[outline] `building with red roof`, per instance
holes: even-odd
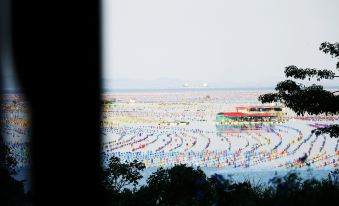
[[[243,107],[236,107],[236,112],[222,112],[217,114],[216,119],[216,123],[219,124],[225,124],[238,122],[245,123],[249,123],[254,122],[252,123],[265,122],[279,122],[283,121],[284,114],[283,109],[282,107],[276,106],[245,106]]]

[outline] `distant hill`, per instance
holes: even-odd
[[[111,88],[120,89],[170,89],[183,88],[183,85],[189,83],[187,84],[201,85],[204,83],[202,82],[195,82],[191,81],[191,82],[178,79],[166,78],[157,78],[159,79],[147,80],[126,79],[103,79],[103,85],[104,89],[113,89]]]
[[[193,88],[275,88],[277,82],[269,82],[269,79],[265,82],[259,82],[255,80],[249,81],[244,82],[239,79],[231,81],[219,82],[197,81],[192,81],[180,79],[170,78],[161,78],[150,80],[144,80],[128,78],[115,79],[103,78],[103,90],[120,89],[170,89]],[[305,81],[305,84],[321,84],[329,88],[333,87],[337,87],[337,85],[330,81],[325,81],[319,82],[315,81],[309,82]]]

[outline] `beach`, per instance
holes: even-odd
[[[201,168],[208,174],[212,171],[218,173],[268,171],[280,171],[300,169],[301,172],[306,169],[319,170],[331,170],[338,167],[338,140],[324,135],[318,137],[312,134],[312,130],[323,125],[338,123],[338,116],[308,116],[299,117],[286,108],[285,122],[270,124],[262,124],[256,129],[240,129],[235,125],[221,127],[216,124],[216,115],[220,112],[229,112],[240,106],[256,106],[261,105],[257,99],[260,94],[271,92],[267,89],[260,90],[250,89],[195,89],[186,90],[141,91],[105,92],[104,97],[114,99],[114,104],[104,107],[102,122],[103,158],[107,162],[112,155],[117,156],[123,161],[131,161],[135,159],[145,163],[147,168],[170,167],[179,164],[184,164]]]
[[[195,167],[199,167],[209,176],[217,173],[232,178],[236,181],[240,181],[250,177],[255,181],[259,180],[267,182],[274,174],[282,175],[292,171],[300,172],[305,179],[311,175],[317,178],[326,177],[329,171],[338,168],[339,159],[338,144],[338,138],[331,138],[327,135],[314,136],[310,131],[324,125],[339,124],[339,116],[298,116],[288,109],[284,109],[284,121],[280,122],[246,125],[241,127],[237,124],[223,125],[217,125],[216,115],[221,112],[234,112],[236,107],[262,106],[257,99],[260,94],[273,91],[269,89],[178,89],[176,90],[126,90],[110,92],[106,91],[101,95],[106,102],[102,105],[101,134],[102,139],[101,151],[103,162],[107,164],[111,156],[118,156],[122,162],[137,160],[144,163],[147,168],[142,172],[144,176],[143,181],[159,167],[169,168],[175,165],[182,164]],[[28,105],[20,94],[7,94],[3,96],[2,119],[3,127],[1,131],[17,160],[18,179],[28,179],[30,160],[29,144],[30,136],[30,122]]]

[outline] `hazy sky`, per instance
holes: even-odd
[[[236,0],[232,1],[224,0],[104,0],[104,36],[103,40],[104,48],[104,69],[103,73],[105,79],[122,79],[149,80],[161,78],[172,78],[187,81],[202,81],[217,86],[229,86],[233,84],[247,84],[270,85],[274,86],[276,82],[284,79],[283,71],[285,66],[292,65],[304,67],[335,68],[335,60],[318,50],[320,43],[324,41],[339,42],[339,0],[283,0],[279,1],[269,0],[250,0],[246,1]]]

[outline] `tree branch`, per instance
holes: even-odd
[[[324,69],[322,70],[310,68],[299,68],[293,65],[289,66],[288,65],[285,69],[285,73],[286,77],[290,77],[303,80],[307,78],[310,80],[310,78],[317,78],[318,82],[321,79],[332,79],[335,77],[339,77],[339,76],[336,76],[334,72],[330,70]]]
[[[332,137],[338,137],[339,135],[339,125],[337,124],[333,125],[330,125],[325,127],[319,128],[312,130],[312,133],[315,133],[316,136],[318,136],[322,134],[329,134],[331,138]]]

